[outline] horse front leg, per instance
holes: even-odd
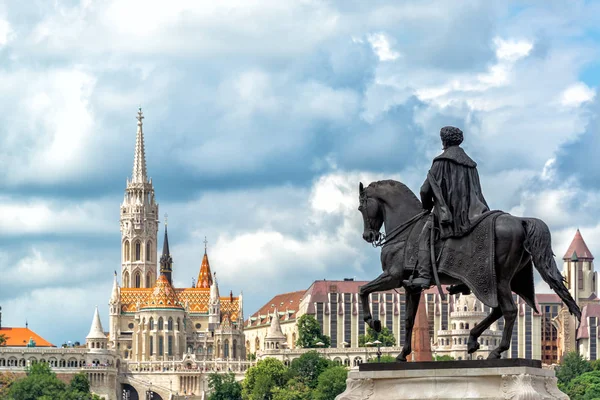
[[[492,324],[502,316],[502,312],[499,306],[492,309],[491,313],[486,316],[481,322],[471,329],[470,334],[468,340],[468,353],[471,354],[479,349],[480,345],[478,339],[485,330],[489,328]]]
[[[396,360],[402,362],[408,361],[406,357],[412,352],[411,344],[412,338],[412,333],[419,304],[421,291],[414,292],[407,292],[407,297],[405,325],[405,336],[404,345],[400,355],[397,356]]]
[[[359,291],[359,297],[360,295],[364,315],[363,319],[367,325],[377,332],[381,332],[381,322],[378,320],[373,320],[369,304],[369,295],[374,292],[389,290],[398,287],[399,278],[392,275],[387,271],[384,271],[379,277],[361,287]]]

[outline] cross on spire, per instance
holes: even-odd
[[[138,121],[138,125],[141,126],[142,124],[142,119],[146,118],[144,117],[142,112],[141,105],[138,110],[137,117],[136,117]]]
[[[207,243],[208,243],[205,235],[204,245],[205,243],[205,255],[207,251]]]
[[[164,214],[165,220],[165,226],[167,226],[168,220],[168,214],[166,213]]]

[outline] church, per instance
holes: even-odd
[[[167,225],[165,221],[162,255],[157,259],[159,213],[152,181],[147,174],[143,128],[143,115],[140,108],[137,115],[137,130],[132,177],[127,182],[124,199],[120,207],[121,253],[121,285],[118,284],[116,271],[109,303],[109,323],[108,348],[115,350],[123,361],[181,361],[185,355],[193,355],[194,360],[236,360],[245,358],[242,295],[235,297],[231,294],[225,298],[220,296],[216,274],[212,274],[206,249],[200,266],[197,281],[191,288],[173,288],[173,259],[169,249]]]

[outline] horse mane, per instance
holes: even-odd
[[[384,180],[372,182],[368,187],[373,187],[371,188],[376,189],[382,186],[390,186],[395,190],[401,192],[408,200],[413,202],[415,207],[422,208],[422,204],[420,200],[416,196],[406,185],[398,181],[387,179],[389,180]]]

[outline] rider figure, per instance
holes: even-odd
[[[426,222],[420,235],[417,265],[418,278],[403,281],[404,285],[410,289],[428,288],[431,284],[431,230],[435,222],[440,231],[439,238],[443,240],[452,237],[459,238],[469,233],[473,225],[489,208],[483,196],[475,162],[468,156],[460,146],[463,140],[463,132],[456,127],[446,126],[441,129],[440,134],[443,146],[443,153],[434,159],[425,181],[420,190],[421,201],[424,209],[431,211],[433,208],[433,215]]]

